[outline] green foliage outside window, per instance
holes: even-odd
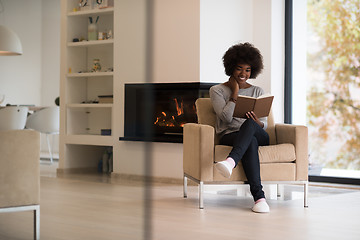
[[[317,51],[309,53],[307,62],[311,81],[311,86],[307,98],[307,115],[309,130],[309,135],[311,159],[320,161],[326,167],[360,170],[360,0],[308,0],[308,27],[318,39],[319,45]],[[330,142],[336,138],[337,155],[330,159],[328,153],[332,146]]]

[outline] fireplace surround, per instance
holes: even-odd
[[[120,141],[140,141],[169,142],[182,143],[183,137],[183,125],[186,123],[193,123],[197,122],[195,102],[197,98],[209,97],[209,88],[217,83],[185,82],[187,83],[153,83],[125,84],[124,131],[124,137],[120,137]]]

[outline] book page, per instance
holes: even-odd
[[[257,99],[262,98],[270,97],[273,96],[269,93],[265,93],[265,94],[259,96]]]

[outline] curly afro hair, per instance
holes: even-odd
[[[226,52],[223,57],[223,62],[225,69],[226,75],[231,76],[235,68],[239,64],[247,64],[251,66],[251,74],[250,78],[256,78],[261,72],[263,68],[263,58],[259,50],[249,43],[247,41],[246,43],[242,43],[231,46]]]

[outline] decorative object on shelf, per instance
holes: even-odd
[[[89,41],[93,40],[97,40],[97,34],[98,36],[97,29],[97,23],[99,19],[99,17],[98,15],[96,19],[94,23],[92,17],[89,17],[88,34],[88,39]]]
[[[104,136],[111,136],[111,129],[101,129],[101,135]]]
[[[114,1],[112,0],[94,0],[94,8],[101,8],[99,9],[104,8],[113,7],[114,5]]]
[[[79,0],[79,9],[80,11],[89,10],[91,9],[91,5],[88,0]]]
[[[113,95],[99,95],[98,98],[99,98],[99,102],[100,104],[103,103],[113,103]]]
[[[107,34],[107,39],[112,39],[113,37],[112,30],[109,30]]]
[[[93,62],[92,72],[100,72],[101,70],[100,60],[98,59],[94,59]]]
[[[110,35],[109,36],[108,32],[104,31],[106,32],[98,32],[98,40],[104,40],[111,39],[112,38],[112,34]],[[108,31],[111,32],[111,31],[112,30]],[[111,36],[111,38],[108,37]]]
[[[108,150],[105,150],[104,154],[103,152],[102,161],[102,169],[103,173],[107,173],[108,172],[108,168],[109,158]]]
[[[80,103],[85,104],[96,104],[100,103],[96,100],[85,100],[87,101],[83,101]]]
[[[107,38],[104,38],[104,33],[102,32],[98,32],[98,40],[103,40]]]
[[[100,172],[107,173],[111,173],[113,170],[113,151],[112,147],[107,147],[109,148],[106,148],[102,156],[102,157],[99,162],[98,167],[98,171]]]

